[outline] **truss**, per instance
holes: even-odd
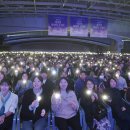
[[[17,15],[22,14],[26,15],[35,14],[41,15],[45,14],[49,14],[53,13],[55,14],[59,14],[59,12],[62,14],[86,16],[90,16],[106,18],[113,19],[121,20],[130,21],[130,0],[0,0],[0,17],[4,17],[6,15]]]

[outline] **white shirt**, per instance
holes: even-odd
[[[46,82],[46,78],[44,81],[43,79],[43,84],[47,83]]]
[[[11,92],[11,94],[8,100],[6,101],[5,106],[5,112],[4,113],[10,112],[15,113],[16,107],[17,109],[18,100],[18,96],[15,94]],[[1,109],[3,102],[2,104],[1,97],[0,95],[0,107]],[[0,94],[1,96],[1,91]]]

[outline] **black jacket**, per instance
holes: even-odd
[[[84,110],[86,116],[86,120],[87,122],[91,122],[92,123],[94,118],[97,111],[97,106],[98,102],[96,101],[92,102],[91,97],[91,96],[86,95],[85,91],[86,93],[86,88],[83,88],[81,92],[81,98],[80,102],[81,106]]]
[[[129,120],[130,122],[130,107],[124,102],[122,98],[121,93],[118,89],[114,88],[110,88],[106,90],[106,92],[110,97],[112,101],[111,100],[110,106],[112,107],[113,115],[116,119],[123,120]],[[122,111],[122,107],[124,107],[127,109],[124,111]]]
[[[49,79],[47,79],[45,83],[45,84],[42,85],[42,88],[45,90],[49,97],[48,98],[50,97],[50,100],[54,89],[54,83]]]
[[[36,121],[41,118],[42,118],[41,115],[42,108],[43,110],[44,108],[47,114],[51,108],[51,101],[46,89],[43,89],[43,91],[41,95],[40,95],[42,98],[39,103],[39,106],[36,110],[34,115],[33,111],[30,111],[29,108],[29,104],[30,106],[32,102],[36,99],[36,95],[34,94],[33,89],[31,89],[27,91],[26,92],[24,95],[22,103],[22,107],[20,115],[21,115],[21,119],[25,121],[32,120],[35,122]]]

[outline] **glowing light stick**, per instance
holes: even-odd
[[[61,97],[60,93],[55,93],[54,95],[55,99],[60,99]]]
[[[118,78],[119,78],[119,74],[117,73],[114,75]]]
[[[52,70],[52,75],[56,75],[56,70]]]
[[[130,72],[128,72],[128,76],[130,76]]]
[[[42,99],[41,96],[37,96],[37,99],[36,99],[38,102]]]
[[[109,99],[108,95],[104,94],[103,96],[102,94],[102,99],[104,100],[108,100]]]
[[[34,73],[36,74],[34,75],[39,76],[39,73],[37,72]]]
[[[78,74],[79,74],[80,70],[78,69],[76,69],[75,73]]]
[[[89,97],[92,93],[92,90],[87,90],[86,93]]]
[[[27,82],[27,80],[23,80],[23,84],[26,84]]]

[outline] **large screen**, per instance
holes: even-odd
[[[68,30],[68,27],[67,16],[55,15],[49,15],[48,18],[48,35],[55,36],[67,36],[68,32],[67,28]]]
[[[106,38],[107,36],[107,29],[108,21],[106,19],[102,19],[92,18],[90,24],[91,24],[91,28],[90,35],[92,37],[102,37]]]
[[[87,37],[88,35],[88,19],[85,17],[79,17],[71,16],[70,19],[70,36],[74,36]]]

